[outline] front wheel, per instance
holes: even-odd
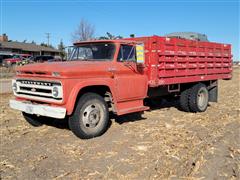
[[[108,108],[106,103],[103,98],[99,95],[95,93],[86,93],[81,97],[77,103],[76,108],[72,116],[70,117],[69,122],[69,126],[73,133],[78,137],[83,139],[87,139],[99,136],[103,134],[107,129],[109,117]]]

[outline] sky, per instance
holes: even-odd
[[[109,32],[114,35],[120,35],[128,38],[130,34],[135,34],[135,36],[145,36],[158,35],[162,36],[168,33],[175,32],[199,32],[207,35],[209,40],[214,42],[227,43],[232,44],[233,48],[233,60],[240,60],[239,53],[240,49],[239,46],[240,36],[239,31],[240,27],[239,18],[239,0],[161,0],[84,0],[6,0],[0,0],[0,17],[1,23],[0,34],[5,33],[10,37],[8,39],[22,41],[27,40],[28,42],[47,43],[46,33],[50,33],[50,43],[56,47],[62,39],[64,45],[68,46],[72,44],[72,35],[82,18],[86,20],[95,27],[95,36],[102,36]]]

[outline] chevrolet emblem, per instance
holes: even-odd
[[[36,92],[36,89],[34,88],[31,89],[32,92]]]

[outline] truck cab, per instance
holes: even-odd
[[[126,40],[102,40],[100,41],[92,41],[75,43],[69,61],[63,62],[58,62],[39,64],[32,64],[17,68],[17,74],[15,78],[12,82],[13,91],[16,99],[10,101],[10,106],[15,109],[22,111],[25,119],[33,125],[40,125],[38,119],[42,116],[62,119],[69,118],[69,126],[76,135],[81,138],[88,138],[101,135],[107,129],[109,112],[119,115],[145,110],[149,108],[143,105],[143,100],[147,95],[147,87],[148,80],[144,70],[144,59],[143,44],[137,42]]]

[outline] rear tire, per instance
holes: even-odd
[[[37,115],[28,114],[24,112],[22,112],[22,114],[26,121],[31,125],[35,127],[39,127],[43,125],[43,123],[41,121],[40,117],[36,116]]]
[[[190,91],[191,89],[189,88],[187,89],[185,89],[185,90],[181,92],[180,99],[180,106],[181,110],[185,111],[186,112],[190,112],[189,101],[189,97]]]
[[[189,105],[191,112],[202,112],[206,111],[208,105],[209,97],[209,93],[205,84],[200,83],[195,85],[190,89],[189,100]]]
[[[103,134],[107,129],[109,120],[109,116],[108,107],[106,103],[103,98],[99,95],[95,93],[86,93],[81,97],[77,103],[76,109],[72,115],[69,120],[69,126],[73,133],[78,137],[82,139],[87,139],[99,136]]]

